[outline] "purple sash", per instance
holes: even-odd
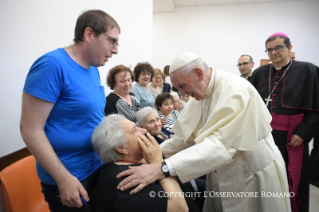
[[[294,197],[290,197],[291,203],[292,212],[298,212],[299,192],[298,193],[299,188],[299,184],[301,175],[303,156],[304,142],[299,146],[294,147],[289,145],[291,138],[294,132],[301,122],[302,122],[304,114],[300,114],[292,116],[288,116],[273,114],[271,114],[273,119],[272,118],[271,127],[275,130],[288,131],[287,137],[286,146],[288,154],[288,162],[289,160],[288,169],[288,179],[289,187],[290,191],[294,193]]]

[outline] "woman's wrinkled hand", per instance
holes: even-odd
[[[157,163],[159,163],[163,161],[162,153],[159,145],[152,135],[151,136],[147,131],[147,137],[143,135],[137,139],[140,146],[143,151],[143,155],[145,160],[148,164]]]

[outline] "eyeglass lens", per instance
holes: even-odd
[[[114,47],[118,47],[119,46],[118,41],[114,38],[110,36],[105,33],[101,33],[104,35],[110,39],[111,39],[112,44]]]
[[[274,50],[277,52],[281,50],[284,46],[283,45],[279,45],[274,48],[270,48],[266,49],[266,53],[271,54],[273,51]]]

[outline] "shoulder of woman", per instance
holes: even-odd
[[[111,102],[116,101],[121,98],[116,94],[112,92],[105,98],[109,101],[113,101]]]

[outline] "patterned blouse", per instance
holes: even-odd
[[[105,116],[111,114],[121,114],[125,116],[126,118],[135,123],[136,121],[136,115],[135,115],[138,110],[140,110],[140,106],[136,98],[133,93],[131,93],[129,94],[131,98],[132,102],[132,106],[120,97],[114,93],[110,93],[106,98],[106,105],[104,110],[105,114]]]

